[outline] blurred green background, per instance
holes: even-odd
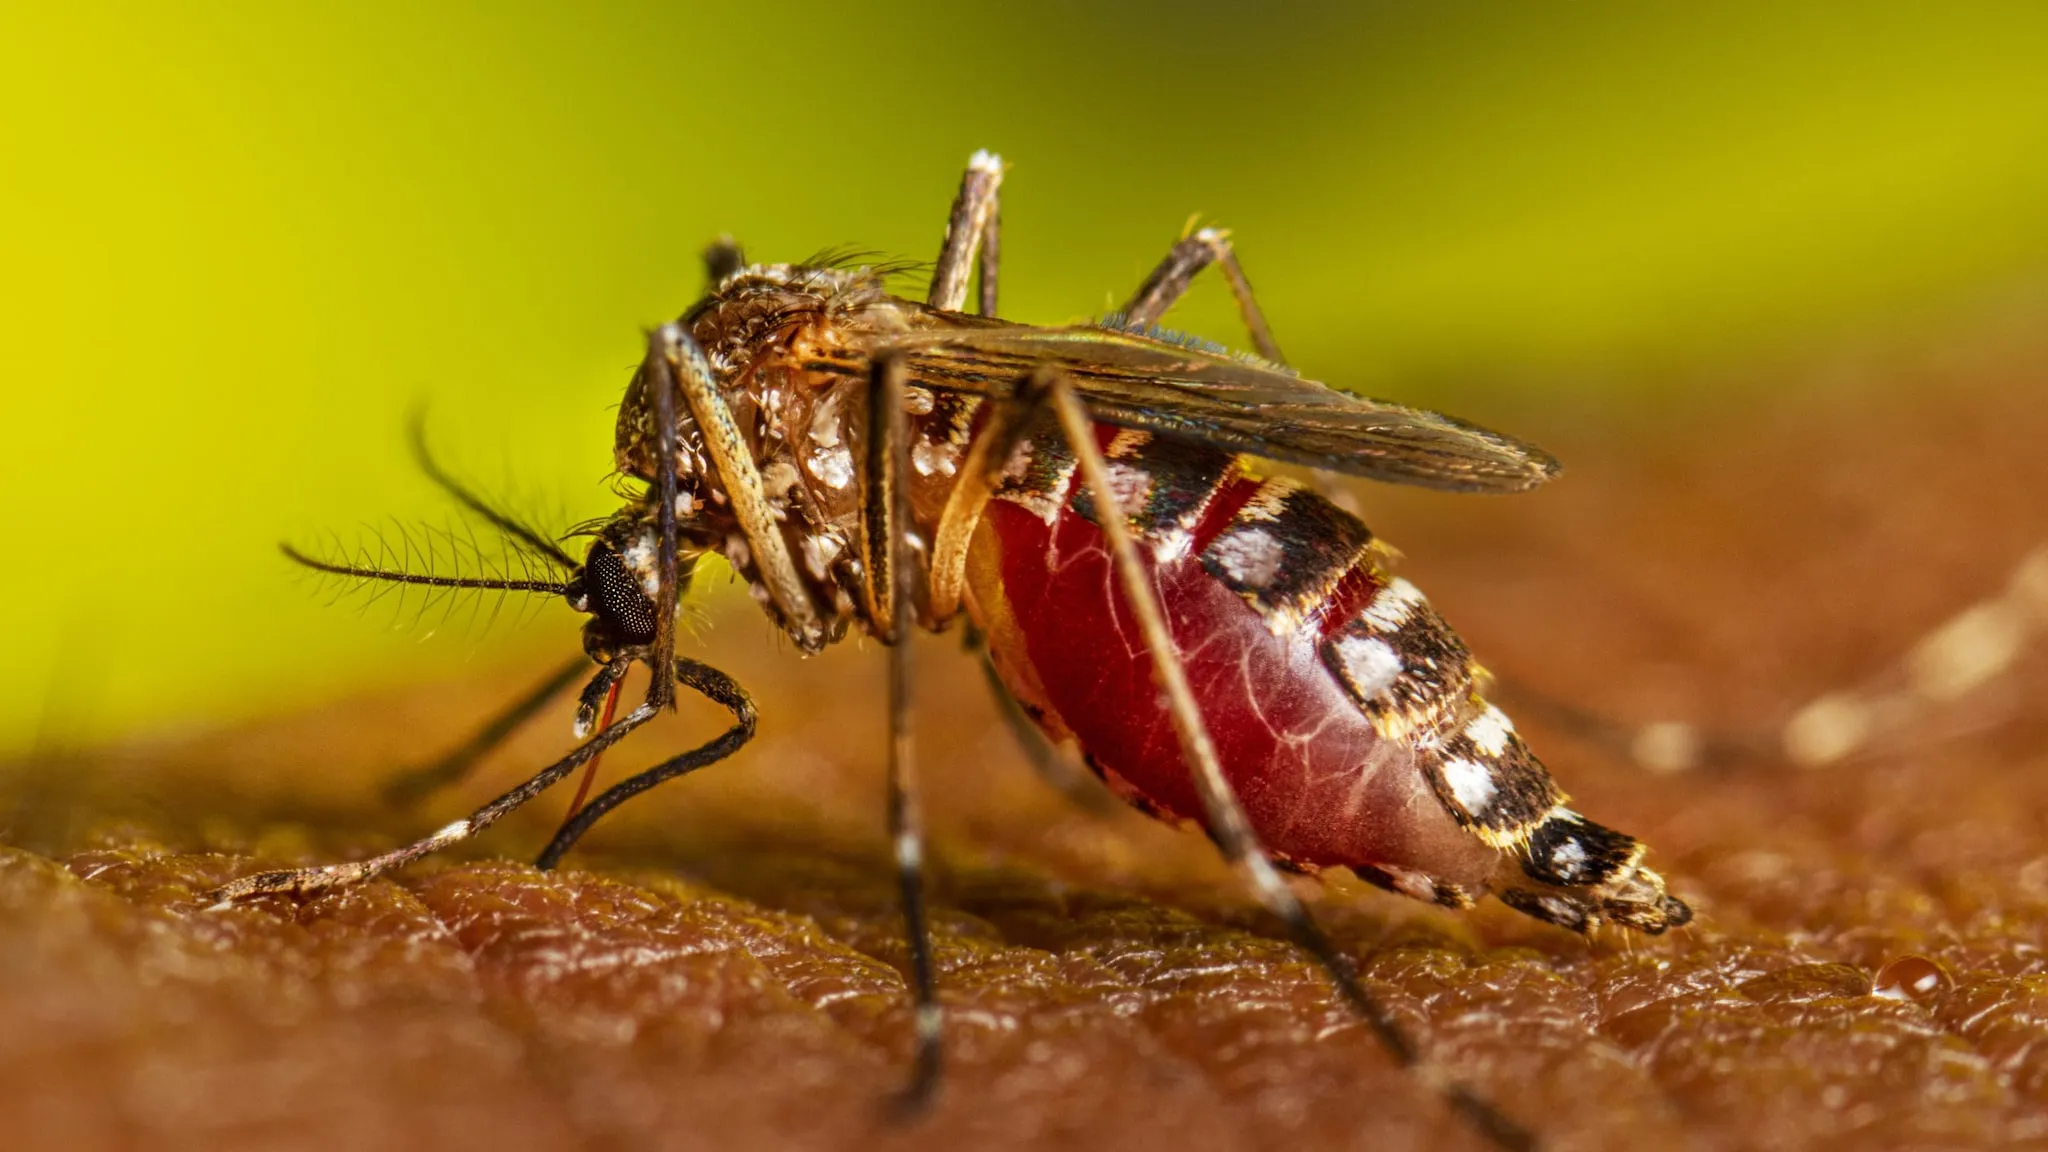
[[[793,259],[842,242],[928,260],[963,158],[978,146],[1005,154],[1005,314],[1050,323],[1102,312],[1136,283],[1195,210],[1233,228],[1282,342],[1306,371],[1335,383],[1426,402],[1443,386],[1544,390],[1556,405],[1650,404],[1676,369],[1946,318],[2038,280],[2048,264],[2048,8],[2038,4],[1034,4],[607,4],[50,4],[18,0],[0,12],[1,485],[11,553],[1,571],[0,750],[216,721],[396,678],[438,678],[515,650],[573,651],[571,614],[488,632],[379,604],[362,613],[331,608],[277,557],[274,541],[442,508],[405,458],[406,411],[430,401],[436,439],[458,469],[561,524],[605,511],[611,413],[649,325],[680,312],[701,288],[696,252],[724,229],[762,259]],[[1225,295],[1211,287],[1174,318],[1235,343]]]

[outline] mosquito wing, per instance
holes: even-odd
[[[1339,392],[1273,365],[1116,329],[1093,327],[1047,328],[990,325],[929,330],[896,336],[887,346],[906,355],[911,379],[926,388],[992,396],[1008,395],[1039,366],[1056,367],[1070,377],[1098,420],[1207,443],[1246,454],[1389,482],[1455,491],[1508,493],[1536,487],[1559,472],[1557,460],[1533,445],[1440,414]]]

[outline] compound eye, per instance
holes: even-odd
[[[646,595],[618,552],[605,543],[592,545],[583,574],[583,584],[591,612],[606,625],[618,642],[628,646],[650,644],[655,640],[656,624],[655,606]]]

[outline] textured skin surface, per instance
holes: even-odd
[[[810,662],[776,650],[757,617],[725,616],[707,652],[759,695],[764,736],[736,761],[629,806],[555,877],[502,861],[537,851],[560,808],[510,819],[462,857],[317,900],[202,911],[202,891],[258,865],[354,856],[439,827],[566,743],[565,708],[422,813],[391,813],[372,798],[387,772],[465,730],[534,674],[525,668],[440,691],[365,698],[242,730],[34,760],[8,773],[0,848],[0,1120],[10,1149],[180,1147],[1404,1149],[1478,1146],[1386,1061],[1300,953],[1278,940],[1200,840],[1123,812],[1097,819],[1052,794],[1020,768],[963,658],[925,644],[921,739],[940,877],[935,912],[954,1059],[945,1097],[922,1126],[890,1125],[881,1102],[902,1075],[909,1033],[896,918],[881,839],[879,661],[852,645]],[[2048,655],[2037,648],[2003,681],[1854,764],[1801,772],[1754,753],[1718,772],[1657,778],[1518,709],[1519,724],[1586,808],[1640,835],[1699,922],[1658,940],[1581,940],[1491,905],[1463,916],[1349,884],[1316,894],[1313,905],[1376,991],[1442,1060],[1562,1149],[2048,1146]],[[1858,410],[1841,394],[1719,408],[1712,380],[1663,433],[1561,436],[1512,418],[1572,463],[1554,491],[1500,502],[1370,489],[1367,522],[1410,552],[1405,566],[1503,680],[1619,718],[1692,717],[1740,731],[1771,726],[1815,692],[1874,676],[1925,631],[1998,584],[2048,527],[2048,402],[2032,397],[2045,364],[2005,348],[1982,370],[1954,358],[1885,366],[1913,395]],[[1878,968],[1909,952],[1938,959],[1954,985],[1917,1002],[1869,995]],[[613,773],[722,726],[711,709],[691,704],[610,765]]]

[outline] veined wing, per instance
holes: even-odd
[[[922,330],[889,339],[887,348],[905,353],[912,381],[927,388],[993,396],[1010,395],[1038,366],[1054,366],[1071,377],[1093,415],[1106,422],[1192,439],[1246,454],[1389,482],[1455,491],[1508,493],[1533,488],[1554,476],[1561,466],[1549,454],[1531,444],[1437,413],[1349,395],[1268,364],[1134,333],[1099,327],[1037,328],[1012,324]]]

